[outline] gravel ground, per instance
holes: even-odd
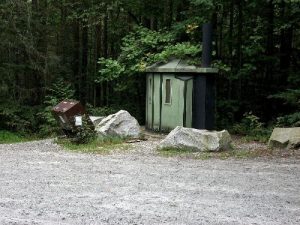
[[[262,224],[267,225],[300,224],[300,160],[294,158],[265,160],[267,159],[245,160],[220,160],[216,159],[204,160],[165,158],[155,155],[153,148],[158,141],[151,141],[133,144],[132,151],[107,155],[73,153],[63,150],[50,140],[10,145],[0,145],[0,225],[13,224],[121,224],[231,224]]]

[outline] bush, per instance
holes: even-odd
[[[115,113],[119,111],[121,109],[118,109],[114,107],[106,107],[108,106],[102,107],[93,107],[92,105],[88,104],[86,106],[88,114],[92,116],[107,116]]]
[[[243,118],[239,124],[236,124],[232,127],[231,132],[235,134],[242,135],[246,135],[248,140],[252,140],[266,142],[268,139],[271,133],[271,129],[265,128],[263,123],[261,121],[260,123],[260,118],[253,114],[252,112],[247,112],[249,113],[245,113]]]
[[[48,89],[48,93],[45,98],[43,109],[40,111],[38,115],[41,119],[41,124],[39,127],[39,134],[42,136],[48,136],[52,134],[57,133],[60,129],[60,128],[56,121],[51,112],[53,107],[59,103],[60,102],[66,99],[70,99],[74,98],[74,94],[75,92],[70,84],[66,83],[62,78],[60,78],[56,80],[56,81],[52,86],[52,87]]]
[[[74,143],[79,144],[86,144],[93,141],[96,137],[96,131],[95,131],[93,123],[90,121],[89,116],[85,114],[85,115],[82,116],[82,126],[77,127],[75,131],[74,130],[75,136],[72,140]]]
[[[276,126],[281,127],[299,127],[300,125],[300,114],[299,112],[295,112],[297,113],[287,115],[280,117],[277,118],[277,121]]]
[[[0,105],[0,119],[1,117],[0,126],[1,128],[6,130],[15,131],[22,134],[36,132],[37,128],[38,121],[35,115],[38,113],[39,108],[37,107],[29,106],[25,106],[21,105],[17,102],[5,102]]]

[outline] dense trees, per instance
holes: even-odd
[[[253,1],[241,0],[167,0],[163,1],[153,0],[63,0],[59,1],[47,0],[3,0],[0,4],[0,77],[0,102],[1,127],[29,130],[38,130],[43,121],[43,117],[34,118],[34,114],[43,112],[49,102],[50,89],[62,81],[58,78],[63,78],[65,86],[75,90],[74,97],[79,99],[90,107],[101,107],[97,110],[108,112],[125,107],[143,122],[144,104],[144,77],[141,71],[152,62],[166,59],[173,56],[188,58],[191,63],[198,63],[201,50],[201,24],[207,21],[212,21],[214,25],[214,65],[220,68],[217,91],[218,101],[218,126],[227,127],[240,120],[243,114],[251,111],[266,122],[274,121],[277,117],[292,113],[292,117],[281,117],[280,122],[288,121],[291,126],[299,121],[299,95],[300,40],[299,33],[300,11],[299,2],[294,0],[257,0]]]

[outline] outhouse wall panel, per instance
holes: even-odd
[[[184,95],[184,82],[178,79],[176,79],[174,75],[165,75],[165,73],[163,77],[162,88],[162,100],[161,125],[161,129],[164,131],[168,131],[173,129],[174,127],[179,126],[183,126],[183,121],[184,103],[183,99]],[[171,101],[170,103],[166,102],[167,96],[167,90],[166,85],[168,80],[170,81],[171,87],[170,92],[171,90]]]
[[[152,108],[153,106],[152,112],[153,116],[152,121],[152,129],[157,130],[157,131],[160,130],[160,111],[161,93],[161,75],[159,74],[155,74],[153,77],[153,103]]]
[[[146,103],[146,124],[147,128],[152,129],[152,117],[153,99],[153,74],[147,74],[147,86]]]

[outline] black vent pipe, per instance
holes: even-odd
[[[211,23],[205,23],[207,24],[203,24],[202,29],[202,67],[204,67],[206,68],[211,66],[212,54],[212,36],[213,28]]]
[[[214,81],[215,80],[214,76],[205,73],[197,74],[194,80],[193,103],[193,128],[200,129],[214,130],[214,115],[215,101],[214,90],[215,86]],[[202,61],[201,66],[205,68],[211,67],[212,53],[212,23],[208,23],[203,25],[202,29],[203,33],[202,54]]]

